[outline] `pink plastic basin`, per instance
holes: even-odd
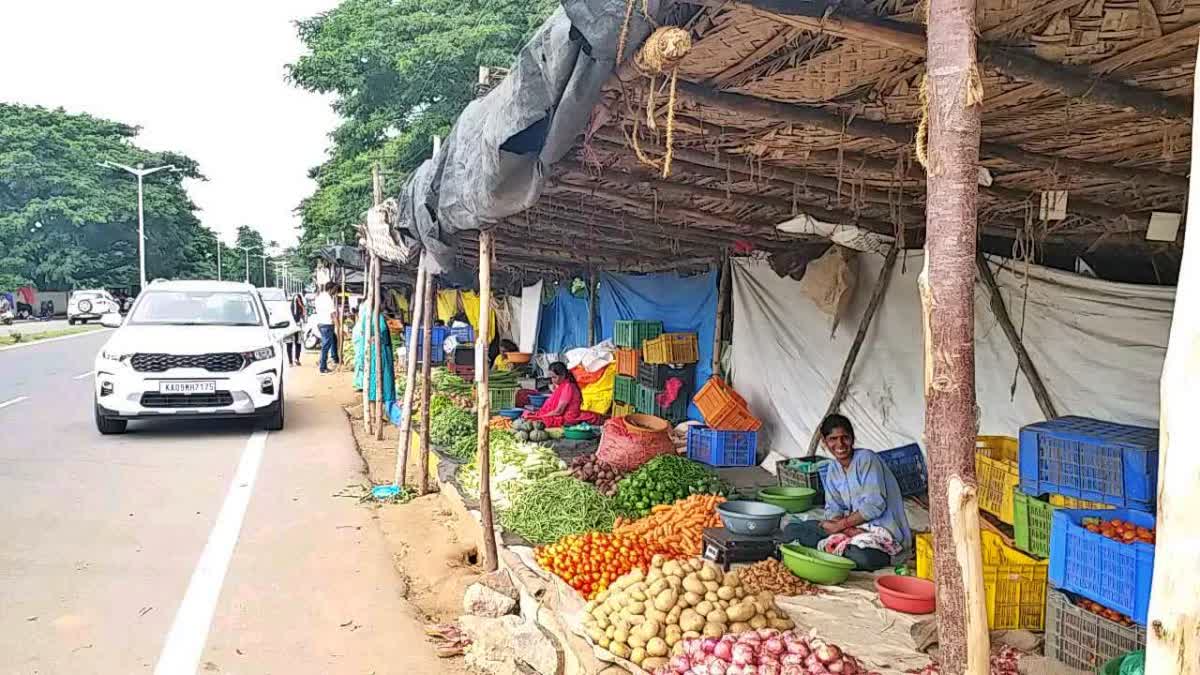
[[[875,584],[880,600],[884,606],[897,611],[913,614],[929,614],[935,610],[935,588],[933,582],[916,577],[893,575],[876,577]]]

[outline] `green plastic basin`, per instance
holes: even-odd
[[[835,585],[843,583],[848,577],[849,573],[855,566],[854,562],[844,557],[829,554],[796,544],[781,544],[780,550],[784,565],[796,576],[818,584],[827,585]]]
[[[758,490],[758,500],[783,508],[790,513],[804,512],[810,509],[817,491],[811,487],[769,487]]]

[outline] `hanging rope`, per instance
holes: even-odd
[[[690,32],[678,27],[662,27],[655,30],[638,51],[634,60],[635,67],[649,79],[646,110],[647,123],[651,128],[655,128],[654,114],[657,76],[669,74],[665,153],[661,163],[653,161],[646,162],[639,153],[639,161],[661,169],[663,179],[669,177],[673,153],[677,77],[678,65],[691,49],[692,43]]]

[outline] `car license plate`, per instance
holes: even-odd
[[[192,381],[188,382],[174,381],[172,382],[160,382],[159,392],[166,394],[183,394],[216,393],[216,381]]]

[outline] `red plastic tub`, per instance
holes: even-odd
[[[884,606],[894,610],[911,614],[928,614],[935,611],[935,588],[933,582],[916,577],[893,575],[876,577],[875,584],[880,600]]]

